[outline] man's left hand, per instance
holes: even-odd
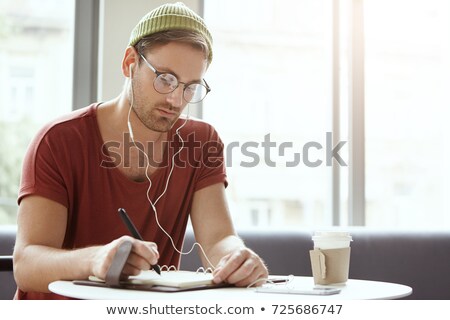
[[[248,248],[241,248],[229,253],[220,260],[213,274],[214,276],[213,282],[218,283],[225,282],[240,287],[251,285],[260,286],[266,282],[268,275],[268,271],[263,261],[258,255]]]

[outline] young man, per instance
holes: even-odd
[[[212,59],[212,38],[202,19],[181,3],[163,5],[144,16],[132,32],[122,63],[122,71],[127,80],[122,92],[116,99],[81,109],[48,125],[40,131],[31,144],[25,158],[19,198],[18,230],[14,256],[14,272],[18,288],[16,299],[57,299],[62,297],[48,292],[48,283],[57,280],[85,279],[90,275],[104,278],[119,245],[125,240],[132,241],[133,248],[124,270],[124,275],[135,275],[156,265],[178,265],[187,222],[190,215],[197,241],[202,245],[205,255],[200,253],[204,266],[214,268],[214,281],[246,286],[269,275],[261,259],[243,244],[234,231],[225,199],[226,178],[223,157],[223,145],[214,128],[204,122],[179,117],[188,104],[201,101],[211,89],[203,77]],[[145,241],[133,239],[117,213],[118,208],[125,208]]]

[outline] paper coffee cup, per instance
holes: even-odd
[[[315,284],[323,285],[345,283],[348,279],[350,259],[350,243],[353,239],[348,232],[320,231],[322,232],[315,232],[312,238],[314,245],[314,250],[310,250],[311,266]]]

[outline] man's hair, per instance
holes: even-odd
[[[199,50],[203,52],[206,61],[210,55],[210,51],[206,39],[202,35],[195,31],[179,29],[174,30],[169,30],[155,33],[150,35],[143,38],[134,46],[138,53],[144,55],[153,49],[157,47],[165,45],[171,42],[176,42],[190,45],[194,48]],[[208,61],[209,66],[210,61]]]

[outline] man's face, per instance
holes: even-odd
[[[183,93],[184,85],[180,83],[177,89],[171,93],[165,94],[161,94],[154,89],[153,82],[157,75],[141,60],[139,65],[133,73],[134,106],[134,110],[144,125],[151,130],[159,132],[167,132],[173,125],[180,115],[187,103],[183,98]],[[176,76],[179,82],[188,83],[201,81],[207,68],[207,62],[203,52],[188,45],[174,42],[155,48],[145,54],[147,61],[159,72],[167,72]]]

